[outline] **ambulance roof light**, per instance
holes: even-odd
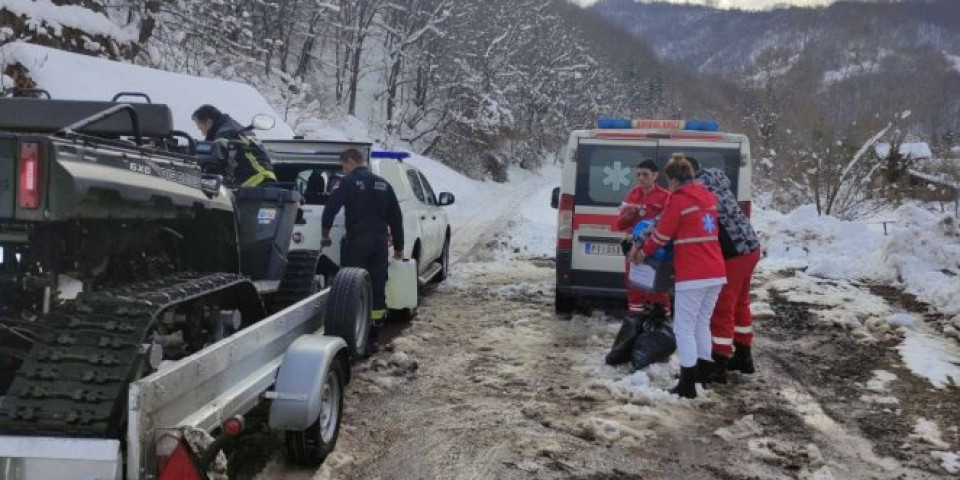
[[[719,126],[718,122],[711,120],[668,120],[646,119],[605,118],[597,120],[597,129],[617,129],[646,128],[714,132],[719,131]]]

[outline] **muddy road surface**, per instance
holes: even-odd
[[[408,325],[395,326],[384,350],[357,365],[349,393],[338,449],[319,470],[294,468],[285,463],[279,438],[263,433],[252,461],[236,477],[266,479],[922,479],[955,478],[960,445],[960,393],[954,384],[936,385],[910,372],[899,353],[905,334],[890,324],[868,319],[903,310],[936,331],[937,317],[894,291],[862,286],[820,284],[795,272],[762,272],[757,277],[757,375],[732,377],[729,385],[708,388],[697,400],[681,400],[665,393],[678,369],[674,359],[639,372],[604,365],[603,358],[618,329],[621,315],[614,311],[583,313],[560,319],[553,313],[553,265],[551,259],[506,259],[472,255],[464,257],[449,280],[424,297],[419,317]],[[843,295],[821,291],[817,298],[834,298],[847,306],[805,303],[803,284],[808,290],[837,288]],[[883,312],[860,308],[840,322],[830,314],[862,301]]]

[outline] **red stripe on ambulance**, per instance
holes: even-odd
[[[580,213],[574,214],[573,225],[574,230],[584,225],[589,225],[604,226],[612,228],[615,224],[617,219],[617,215],[592,214]]]

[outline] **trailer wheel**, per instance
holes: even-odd
[[[365,270],[357,268],[341,268],[333,280],[324,318],[324,334],[341,337],[347,344],[347,349],[352,359],[360,358],[366,354],[368,338],[371,325],[371,302],[372,296],[369,275]]]
[[[336,361],[330,368],[324,381],[320,412],[318,420],[304,431],[285,431],[285,441],[288,458],[295,463],[307,466],[316,466],[322,463],[325,459],[334,449],[339,436],[343,405],[344,392],[346,381],[344,362]]]

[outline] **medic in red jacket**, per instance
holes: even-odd
[[[726,275],[723,256],[718,240],[719,227],[717,223],[717,201],[714,195],[701,185],[692,181],[687,181],[671,193],[660,221],[642,248],[645,256],[649,256],[672,240],[674,245],[675,290],[679,291],[707,285],[719,285],[725,282]]]
[[[620,207],[619,213],[615,226],[616,230],[631,232],[639,221],[656,218],[662,211],[671,192],[657,185],[658,167],[652,159],[645,159],[636,166],[636,172],[638,184],[628,193]],[[631,287],[628,280],[626,284],[629,312],[641,312],[647,304],[661,303],[670,312],[671,298],[669,294],[661,293],[650,293]],[[629,260],[625,265],[625,275],[629,277]],[[629,252],[629,246],[625,246],[624,250]],[[629,237],[624,242],[629,242]]]

